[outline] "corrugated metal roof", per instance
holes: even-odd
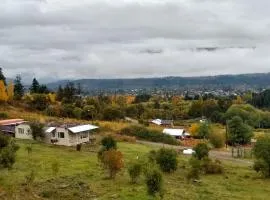
[[[4,126],[11,125],[21,124],[25,122],[27,122],[23,119],[9,119],[7,120],[0,120],[0,125]]]
[[[81,125],[69,128],[67,129],[74,133],[77,133],[87,131],[93,130],[99,128],[99,127],[93,125],[87,124],[89,125]]]
[[[183,136],[185,132],[185,130],[183,129],[165,129],[164,128],[163,133],[166,134],[173,136]]]
[[[44,132],[49,133],[50,133],[56,129],[56,127],[50,127]]]

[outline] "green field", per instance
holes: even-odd
[[[73,148],[53,146],[37,143],[32,144],[33,152],[29,155],[25,148],[30,142],[28,141],[16,141],[20,146],[17,156],[17,161],[12,170],[0,170],[0,199],[61,199],[65,200],[88,199],[139,199],[154,199],[147,195],[144,182],[142,177],[139,183],[134,185],[130,184],[127,169],[128,163],[136,158],[137,156],[142,157],[154,147],[144,146],[146,145],[123,143],[118,143],[119,150],[123,152],[125,161],[125,169],[118,174],[115,180],[109,180],[104,172],[98,163],[95,151],[98,147],[83,146],[83,152],[78,152]],[[263,180],[248,166],[229,163],[224,163],[226,171],[224,175],[209,175],[201,176],[201,183],[188,183],[185,178],[188,158],[179,156],[179,168],[174,174],[165,174],[164,178],[165,192],[165,199],[186,199],[190,200],[195,199],[205,199],[209,200],[216,199],[269,199],[270,189],[270,180]],[[34,183],[29,188],[25,184],[25,176],[29,175],[32,168],[36,168],[36,175]],[[50,165],[56,160],[60,163],[60,171],[58,175],[54,176]]]

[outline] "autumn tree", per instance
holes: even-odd
[[[123,154],[121,152],[114,149],[110,149],[110,150],[103,152],[102,156],[100,160],[102,162],[104,169],[107,169],[109,173],[109,177],[111,178],[115,178],[116,174],[124,167],[123,156]]]
[[[200,125],[197,123],[193,123],[189,129],[189,133],[190,132],[192,136],[197,136],[199,131]]]
[[[19,75],[17,75],[14,81],[14,99],[17,100],[21,100],[22,96],[23,98],[24,92],[24,87],[21,80],[21,76]]]
[[[7,89],[8,101],[13,101],[14,97],[14,85],[12,81],[10,81],[7,87]]]
[[[0,80],[0,102],[7,102],[8,98],[8,97],[4,81],[2,80]]]

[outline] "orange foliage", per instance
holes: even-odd
[[[189,133],[190,132],[192,136],[196,136],[198,133],[200,126],[198,123],[193,123],[189,129]]]
[[[8,98],[8,96],[5,85],[3,80],[0,80],[0,102],[7,102]]]
[[[7,89],[8,101],[12,101],[14,97],[14,85],[12,81],[10,81],[7,87]]]
[[[127,104],[132,104],[134,102],[135,98],[135,96],[128,95],[130,96],[126,96],[126,100]]]
[[[104,168],[108,169],[110,178],[115,178],[116,174],[124,167],[123,156],[123,154],[121,152],[114,149],[111,149],[111,150],[103,152],[103,153],[101,160],[102,164],[103,162]]]

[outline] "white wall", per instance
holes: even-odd
[[[24,139],[33,139],[32,132],[30,126],[31,125],[25,124],[21,124],[15,127],[15,138]]]

